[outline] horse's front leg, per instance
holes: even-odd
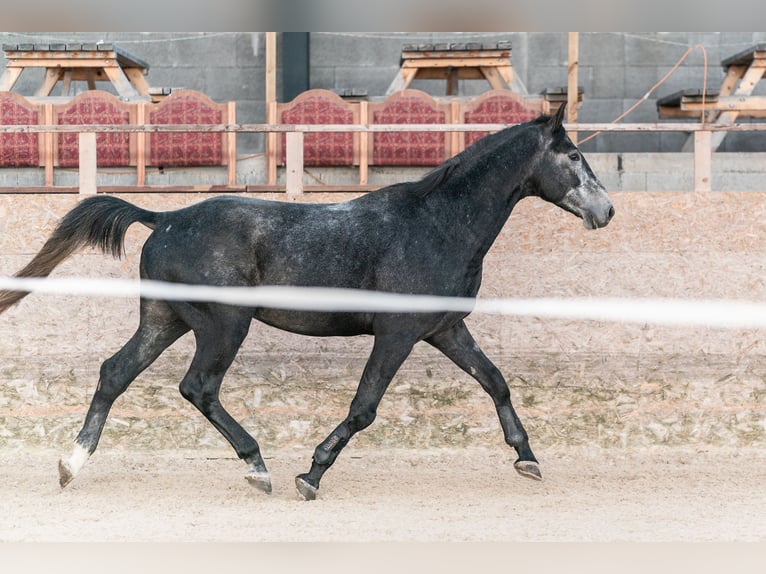
[[[370,425],[375,419],[378,406],[391,380],[412,349],[414,342],[405,342],[401,336],[390,336],[386,337],[376,337],[372,352],[368,360],[347,416],[324,441],[316,447],[309,472],[296,477],[296,487],[299,494],[304,500],[315,500],[321,478],[334,462],[342,449],[355,434]]]
[[[477,380],[494,402],[506,442],[516,450],[518,457],[514,467],[520,475],[537,480],[542,480],[539,464],[530,448],[528,436],[512,405],[508,385],[500,372],[481,350],[468,330],[465,324],[462,320],[455,326],[426,340],[442,352],[458,366]]]

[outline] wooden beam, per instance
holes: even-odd
[[[369,160],[368,153],[372,146],[372,134],[366,133],[359,133],[360,140],[359,151],[359,185],[368,185],[369,169]],[[360,123],[365,124],[369,123],[368,101],[359,101],[360,113]]]
[[[568,35],[568,71],[567,94],[567,122],[571,124],[577,123],[578,113],[578,82],[579,60],[579,34],[571,31]],[[577,132],[569,132],[568,134],[573,143],[577,144]]]
[[[703,106],[700,100],[691,101],[681,100],[681,110],[686,111],[693,111],[698,115],[703,109],[708,110],[750,112],[756,111],[761,112],[766,109],[766,96],[724,96],[712,101],[707,101]]]
[[[226,143],[227,182],[229,186],[235,186],[237,173],[237,157],[236,142],[237,134],[234,132],[228,132],[222,135],[224,136]],[[228,124],[233,125],[236,123],[236,102],[231,101],[226,104],[226,120]]]
[[[79,133],[79,193],[82,195],[95,195],[97,192],[97,159],[96,134],[92,132]]]
[[[0,91],[11,91],[12,87],[13,87],[23,71],[24,67],[18,67],[8,66],[0,78]]]
[[[54,140],[55,134],[51,132],[41,134],[43,143],[42,148],[42,159],[44,170],[44,180],[46,186],[54,186],[54,163],[55,159],[54,144]],[[43,109],[43,116],[45,125],[53,125],[53,104],[49,103],[45,103]]]
[[[268,132],[266,135],[266,149],[267,179],[268,185],[276,186],[277,182],[277,148],[278,138],[282,136],[274,132]],[[267,103],[267,121],[269,125],[278,124],[277,111],[277,101],[272,101]]]
[[[148,134],[144,133],[140,133],[136,135],[136,176],[137,186],[142,186],[146,185],[146,166],[148,159],[149,152],[148,139]],[[146,123],[147,114],[146,113],[147,102],[139,102],[137,106],[136,117],[136,121],[140,124]]]
[[[288,132],[286,135],[286,188],[289,196],[297,196],[303,194],[303,165],[304,161],[303,154],[304,134],[301,132]]]
[[[268,109],[269,103],[277,101],[276,94],[277,55],[277,32],[266,32],[266,37],[265,41],[266,47],[266,60],[265,71],[266,75],[265,90],[265,101]]]
[[[439,59],[427,59],[414,61],[412,60],[406,60],[401,64],[401,68],[405,69],[409,68],[424,69],[428,68],[471,67],[477,68],[482,66],[497,67],[509,65],[507,59],[499,58],[454,57],[446,57]]]
[[[49,95],[63,74],[63,70],[60,68],[51,68],[46,70],[43,81],[37,90],[34,95],[40,97],[44,97]]]
[[[106,74],[120,96],[127,99],[135,99],[140,96],[138,91],[128,79],[123,70],[118,67],[105,67],[104,70]]]
[[[712,135],[710,131],[698,131],[694,133],[694,191],[711,191],[712,187]]]

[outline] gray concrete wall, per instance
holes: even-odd
[[[122,33],[0,33],[2,43],[66,41],[107,41],[116,43],[150,63],[149,83],[155,86],[183,87],[202,91],[217,101],[236,100],[240,123],[261,123],[265,121],[265,50],[263,33]],[[535,95],[546,88],[565,86],[567,81],[567,35],[563,33],[521,32],[495,33],[315,33],[310,34],[311,87],[331,89],[358,88],[367,90],[370,98],[382,97],[398,69],[401,46],[410,42],[511,40],[513,45],[512,63],[528,92]],[[707,56],[708,89],[718,89],[724,74],[719,61],[758,42],[766,42],[766,33],[725,32],[717,33],[588,33],[580,33],[580,84],[586,92],[579,119],[584,122],[610,122],[635,103],[674,66],[690,46],[703,45]],[[702,51],[696,48],[674,74],[624,120],[632,122],[657,122],[656,98],[687,88],[701,88],[705,71]],[[679,151],[685,138],[683,134],[663,133],[659,134],[603,134],[584,145],[584,150],[592,152],[632,152]],[[730,134],[720,151],[766,151],[766,135]],[[254,153],[263,150],[262,136],[242,134],[237,145],[241,153]],[[443,83],[435,81],[417,81],[411,86],[435,95],[444,95]],[[460,96],[480,94],[487,86],[483,81],[462,82]],[[17,91],[30,95],[39,79],[30,74],[21,78]],[[765,82],[756,89],[757,94],[766,94]]]

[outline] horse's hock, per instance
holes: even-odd
[[[467,320],[481,345],[508,378],[514,403],[538,449],[572,445],[623,446],[698,444],[737,446],[759,443],[766,436],[764,371],[766,348],[762,331],[659,327],[650,325],[473,315]],[[617,215],[608,228],[588,233],[576,219],[535,198],[520,202],[486,260],[482,297],[594,296],[765,299],[762,237],[766,236],[766,195],[759,193],[622,192],[613,195]],[[32,295],[5,314],[0,325],[0,445],[36,444],[61,448],[72,444],[95,387],[100,364],[125,342],[137,325],[138,307],[136,300]],[[371,345],[371,338],[310,338],[292,335],[255,323],[223,386],[223,401],[266,448],[297,446],[312,448],[345,415]],[[476,383],[430,347],[420,344],[397,375],[382,402],[374,426],[354,438],[354,444],[426,447],[503,444],[493,404]],[[115,404],[101,443],[129,448],[226,447],[222,438],[178,392],[178,383],[185,372],[193,344],[188,335],[165,353]],[[79,199],[72,195],[1,195],[0,272],[7,275],[22,267],[39,248],[56,223]],[[140,247],[148,232],[136,225],[129,230],[126,260],[112,260],[95,251],[78,254],[61,266],[54,275],[135,278]],[[202,200],[201,195],[130,195],[131,201],[146,208],[168,210]],[[349,196],[311,195],[314,201],[342,200]]]

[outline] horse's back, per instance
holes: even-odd
[[[220,196],[178,210],[163,213],[155,230],[143,246],[142,271],[149,279],[216,284],[274,284],[362,286],[365,267],[369,267],[372,254],[381,250],[375,241],[383,239],[374,229],[381,230],[381,220],[389,218],[390,213],[381,217],[370,202],[355,203],[351,201],[337,204],[300,204],[249,198]]]

